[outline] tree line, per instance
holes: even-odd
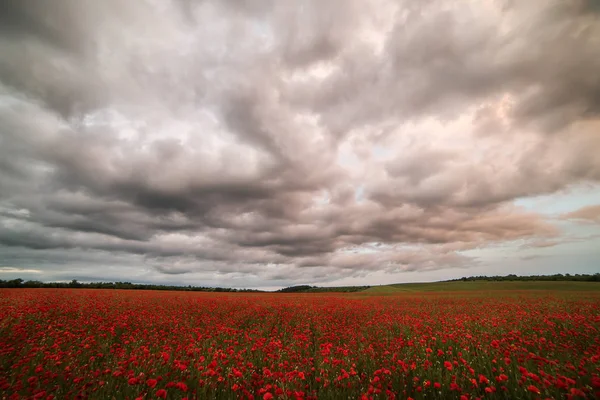
[[[121,289],[144,290],[190,291],[201,292],[263,292],[255,289],[243,289],[214,287],[182,286],[151,284],[140,284],[128,282],[92,282],[86,283],[80,282],[75,279],[69,282],[44,282],[32,280],[25,281],[21,278],[10,280],[0,280],[0,288],[77,288],[100,289]]]
[[[356,292],[366,290],[372,286],[351,286],[329,287],[322,287],[306,285],[297,285],[295,286],[287,287],[279,290],[276,292],[285,293],[312,293],[335,292]]]
[[[265,292],[257,289],[245,289],[214,287],[183,286],[152,284],[142,284],[127,282],[95,282],[83,283],[74,279],[69,282],[44,282],[33,280],[24,280],[19,278],[11,280],[0,280],[0,288],[73,288],[151,290],[210,292]],[[565,274],[520,276],[513,274],[502,276],[480,276],[464,277],[445,281],[445,282],[468,281],[567,281],[590,282],[600,282],[600,273],[592,274]],[[279,289],[277,293],[311,293],[334,292],[358,292],[369,288],[372,286],[356,286],[322,287],[306,285],[298,285]]]
[[[482,276],[464,277],[447,281],[445,282],[466,281],[567,281],[590,282],[600,282],[600,273],[592,274],[568,274],[541,275],[521,276],[511,274],[504,276]]]

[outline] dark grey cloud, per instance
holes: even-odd
[[[161,276],[193,276],[197,279],[248,279],[253,282],[319,282],[384,271],[389,273],[475,266],[479,262],[462,251],[520,239],[554,241],[561,232],[543,217],[511,205],[514,199],[566,190],[573,185],[600,181],[599,140],[600,15],[584,2],[413,2],[308,1],[302,6],[265,0],[233,1],[106,2],[87,3],[63,0],[50,3],[3,1],[0,14],[0,266],[44,271],[49,276],[101,276],[159,280]]]

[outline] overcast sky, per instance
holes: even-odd
[[[212,286],[275,288],[296,284],[333,285],[427,281],[485,274],[599,273],[600,269],[600,7],[596,1],[534,0],[399,1],[395,0],[165,0],[129,1],[7,0],[0,2],[0,279],[123,281]]]

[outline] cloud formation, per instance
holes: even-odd
[[[593,205],[591,206],[586,206],[581,208],[577,210],[563,215],[564,218],[582,222],[600,223],[600,205]]]
[[[102,278],[101,266],[115,266],[108,279],[131,275],[142,280],[146,271],[165,276],[213,273],[260,281],[319,282],[378,271],[408,271],[468,267],[478,262],[460,252],[515,240],[551,240],[561,232],[541,216],[512,205],[516,198],[551,193],[600,180],[600,52],[600,13],[589,1],[547,1],[427,2],[378,0],[367,4],[355,0],[308,1],[302,6],[268,0],[225,1],[189,0],[123,2],[114,0],[93,3],[62,0],[47,3],[10,0],[0,4],[0,262],[40,271],[50,259],[56,275],[78,264],[78,275]]]

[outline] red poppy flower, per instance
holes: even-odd
[[[528,391],[534,393],[539,394],[541,393],[539,389],[535,386],[533,385],[529,385],[527,388]]]

